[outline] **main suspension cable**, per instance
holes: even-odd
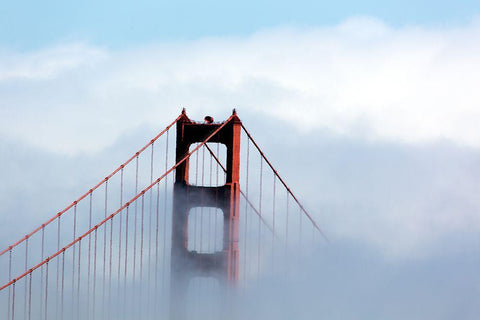
[[[194,153],[204,145],[226,125],[235,115],[232,115],[208,136],[205,140],[200,143],[173,166],[159,177],[155,181],[132,198],[121,207],[105,218],[92,228],[57,252],[53,254],[16,278],[11,280],[2,286],[0,287],[0,291],[8,287],[11,285],[47,263],[47,262],[61,254],[65,250],[70,248],[83,238],[94,232],[95,236],[94,247],[95,245],[94,264],[94,283],[93,288],[95,297],[96,267],[96,257],[97,229],[118,214],[143,195],[154,186],[162,180],[180,165],[188,159]]]
[[[275,175],[284,186],[295,201],[303,212],[314,226],[327,242],[328,242],[328,238],[326,236],[309,213],[308,213],[304,207],[299,201],[285,182],[281,177],[268,159],[258,145],[249,132],[242,123],[241,125],[244,131],[257,149],[261,155],[261,156],[265,161],[274,173]]]
[[[138,151],[126,161],[117,168],[104,179],[99,182],[87,192],[81,196],[61,211],[42,224],[10,246],[0,252],[0,257],[4,254],[10,250],[8,249],[14,248],[49,224],[69,210],[75,205],[79,202],[85,198],[93,191],[100,187],[104,183],[118,172],[127,165],[141,153],[146,149],[158,139],[174,125],[183,115],[179,115],[178,117],[148,143]]]

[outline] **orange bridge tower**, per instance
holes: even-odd
[[[226,147],[226,177],[224,185],[216,186],[205,186],[192,184],[189,179],[189,157],[176,168],[173,199],[172,231],[170,296],[171,302],[171,319],[184,319],[185,306],[184,305],[190,280],[195,277],[213,277],[219,280],[220,287],[235,286],[238,280],[239,262],[238,239],[238,231],[240,191],[239,184],[241,122],[234,109],[232,117],[224,123],[214,123],[210,117],[206,117],[206,121],[202,123],[191,121],[183,110],[181,118],[176,122],[176,163],[180,161],[189,154],[189,149],[192,144],[204,142],[210,135],[209,143],[220,143]],[[223,216],[223,238],[221,250],[207,253],[190,250],[188,245],[189,237],[188,220],[193,208],[207,207],[220,209]]]

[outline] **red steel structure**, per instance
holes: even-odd
[[[224,122],[214,122],[209,116],[202,123],[190,119],[184,111],[163,130],[113,171],[70,204],[9,246],[0,245],[0,293],[0,318],[8,320],[31,320],[164,319],[179,320],[195,318],[186,312],[187,295],[192,292],[191,283],[199,277],[213,278],[219,284],[221,297],[227,297],[232,288],[243,288],[261,275],[263,264],[268,271],[278,252],[302,248],[319,234],[326,239],[319,227],[271,163],[235,112]],[[202,297],[211,297],[202,288],[198,294]],[[221,241],[216,243],[218,225]],[[175,157],[169,157],[170,149],[174,149]],[[216,221],[210,219],[212,210]],[[201,246],[192,245],[199,241]]]
[[[209,139],[209,143],[220,143],[226,146],[226,183],[221,186],[196,186],[191,183],[189,177],[189,159],[183,162],[176,168],[175,177],[172,223],[171,282],[172,319],[182,319],[186,317],[182,314],[186,309],[181,307],[185,300],[189,282],[192,277],[201,276],[208,276],[217,278],[222,287],[228,285],[233,286],[237,285],[239,269],[238,230],[240,195],[240,187],[239,183],[241,122],[234,109],[232,117],[222,124],[209,122],[201,123],[191,121],[183,110],[181,118],[176,121],[177,136],[176,141],[176,159],[178,163],[188,154],[191,145],[203,141],[214,132],[217,132]],[[223,246],[221,251],[209,253],[201,253],[194,251],[189,251],[188,246],[189,237],[188,232],[188,216],[192,208],[201,207],[215,207],[221,209],[223,216]]]

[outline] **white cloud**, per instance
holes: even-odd
[[[413,154],[409,147],[438,140],[449,140],[455,144],[476,148],[480,147],[480,107],[480,91],[476,88],[480,80],[480,25],[475,22],[463,27],[443,29],[416,27],[393,28],[371,18],[356,18],[333,27],[315,28],[280,28],[264,30],[245,38],[209,38],[196,41],[160,44],[113,52],[86,44],[67,44],[33,52],[0,54],[0,135],[40,149],[68,155],[103,151],[123,134],[143,125],[161,129],[186,106],[192,118],[201,119],[208,113],[218,118],[227,117],[232,107],[237,107],[241,117],[258,125],[258,118],[272,117],[277,124],[287,121],[301,133],[330,131],[348,139],[353,137],[363,145],[363,141],[401,142]],[[421,172],[430,167],[428,155],[423,155],[419,163],[406,164],[400,174],[395,174],[402,164],[392,161],[397,155],[385,156],[387,169],[376,180],[368,175],[384,164],[357,166],[347,158],[367,154],[372,150],[352,151],[324,162],[324,169],[315,177],[323,185],[311,188],[314,182],[304,187],[315,190],[315,194],[307,194],[307,199],[321,201],[311,206],[326,206],[328,213],[317,220],[326,219],[326,231],[334,237],[365,241],[395,256],[407,256],[452,233],[478,231],[479,226],[474,169],[467,168],[458,175],[444,175],[463,165],[460,161],[439,166],[429,175],[409,174],[410,170]],[[330,172],[343,172],[345,161],[354,168],[357,175],[343,180]],[[396,181],[394,192],[383,194],[391,181]],[[377,184],[370,193],[364,185]],[[409,181],[398,183],[401,177],[409,177]],[[316,195],[323,188],[322,198]]]
[[[101,61],[105,56],[105,52],[98,48],[91,47],[85,44],[77,43],[78,44],[61,45],[35,52],[25,53],[6,53],[0,54],[0,82],[20,80],[47,80],[58,77],[63,73],[67,72],[73,69],[82,68],[87,65]]]
[[[478,147],[480,143],[480,131],[476,128],[480,120],[480,91],[476,88],[480,80],[480,26],[474,22],[466,26],[447,29],[428,29],[420,27],[393,28],[371,18],[355,18],[333,27],[294,29],[281,28],[261,31],[246,38],[213,38],[190,42],[168,43],[116,52],[86,45],[65,45],[28,53],[4,53],[0,58],[1,134],[15,137],[46,149],[69,153],[98,150],[111,143],[122,131],[144,123],[159,125],[174,117],[182,106],[190,106],[193,116],[202,117],[206,112],[219,113],[234,106],[262,115],[292,121],[303,131],[325,128],[339,134],[374,140],[399,141],[409,143],[446,139],[462,145]]]

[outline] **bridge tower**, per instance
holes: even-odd
[[[238,227],[240,194],[239,183],[240,149],[241,123],[234,110],[233,115],[225,126],[208,141],[212,143],[220,143],[226,146],[226,180],[224,185],[218,186],[199,186],[191,184],[189,180],[189,158],[176,168],[174,187],[172,223],[171,272],[170,296],[171,302],[171,320],[185,320],[185,304],[189,282],[194,277],[213,277],[218,279],[221,289],[230,286],[235,286],[238,280],[239,261],[238,242]],[[221,251],[206,253],[188,250],[188,219],[191,209],[197,207],[212,207],[220,209],[223,215],[223,239]],[[182,115],[176,123],[177,136],[176,141],[176,163],[180,161],[189,153],[189,149],[192,144],[202,142],[217,129],[222,125],[218,123],[208,122],[202,123],[191,121],[183,110]]]

